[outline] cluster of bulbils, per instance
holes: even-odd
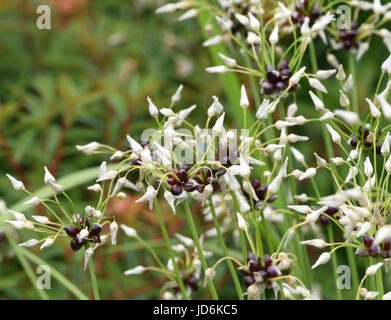
[[[310,5],[310,1],[309,0],[305,0],[302,2],[297,2],[295,6],[295,12],[292,16],[292,22],[298,26],[301,26],[304,22],[305,18],[308,17],[309,19],[309,25],[312,26],[315,22],[321,15],[322,13],[320,9],[320,3],[318,2],[313,3],[311,7]]]
[[[253,252],[249,251],[247,259],[247,265],[239,269],[242,274],[244,275],[245,279],[245,284],[247,288],[254,284],[264,284],[268,286],[272,285],[270,279],[281,275],[281,271],[277,267],[273,265],[273,261],[269,255],[263,255],[263,261],[261,261],[261,257],[257,257]]]
[[[261,209],[266,198],[268,188],[268,184],[261,184],[259,180],[255,178],[254,177],[251,181],[251,185],[254,190],[258,200],[251,197],[249,193],[244,189],[242,189],[243,196],[244,195],[247,199],[248,203],[251,205],[252,200],[254,204],[254,208],[257,210]],[[266,201],[269,203],[273,202],[278,197],[275,195],[269,195],[269,196]]]
[[[365,148],[369,149],[373,151],[373,141],[372,143],[373,138],[374,137],[370,138],[370,129],[369,131],[370,125],[369,124],[365,125],[364,129],[364,131],[362,126],[359,127],[358,134],[357,136],[353,134],[352,135],[348,142],[353,148],[356,148],[358,144],[360,144]],[[379,154],[381,153],[382,142],[379,142],[376,146],[376,153]],[[376,137],[376,141],[379,141],[378,137],[380,137],[382,133],[381,128],[379,128]]]
[[[75,214],[77,215],[72,215],[72,219],[75,224],[66,226],[64,229],[68,236],[72,238],[70,245],[73,251],[76,251],[80,249],[88,242],[96,243],[100,243],[101,241],[100,239],[101,225],[93,222],[91,217],[84,217],[79,214]],[[80,232],[84,229],[88,230],[89,234],[84,237],[80,237]]]
[[[180,275],[184,285],[188,287],[194,292],[198,291],[199,286],[198,285],[199,280],[197,276],[196,276],[194,272],[189,272],[180,270]],[[177,285],[173,288],[176,293],[180,293],[180,289],[179,285]]]
[[[237,13],[241,14],[245,16],[249,13],[249,5],[246,3],[238,3],[234,5],[236,6],[228,6],[223,9],[228,13],[230,21],[232,22],[231,30],[230,30],[232,34],[235,34],[242,31],[247,33],[247,27],[243,24],[235,17],[235,13]]]
[[[183,164],[176,170],[171,169],[172,174],[168,176],[167,182],[171,187],[171,193],[175,196],[179,196],[184,190],[188,192],[192,192],[196,190],[201,194],[204,190],[205,186],[209,185],[209,184],[213,186],[213,191],[220,191],[220,186],[217,180],[214,170],[208,168],[204,168],[198,169],[191,171],[187,164]]]
[[[289,68],[289,63],[287,59],[284,59],[278,68],[271,66],[266,66],[266,80],[262,84],[262,93],[268,95],[275,93],[280,93],[287,89],[289,85],[289,80],[292,74],[291,70]],[[290,87],[289,92],[295,91],[300,88],[299,84],[296,84]]]
[[[370,256],[375,258],[377,257],[381,257],[385,259],[387,258],[391,258],[391,238],[386,238],[383,242],[378,245],[374,245],[374,238],[365,234],[362,241],[362,246],[356,250],[356,255],[363,257],[367,257]],[[319,219],[322,225],[327,226],[330,222],[330,218],[327,216],[334,217],[341,210],[336,207],[332,207],[330,206],[324,211],[322,215],[320,215]]]
[[[356,250],[356,254],[362,257],[365,257],[370,256],[375,258],[380,256],[382,258],[386,259],[391,257],[391,238],[386,238],[383,242],[378,245],[374,245],[374,238],[370,236],[364,236],[363,239],[363,247],[359,248]]]
[[[339,209],[335,207],[330,206],[323,212],[324,213],[320,215],[319,219],[322,225],[325,226],[326,226],[331,222],[329,217],[334,217],[339,211],[340,213],[340,209]],[[320,209],[319,207],[318,209]]]
[[[359,28],[357,22],[353,21],[351,24],[350,29],[344,29],[338,32],[338,36],[337,40],[341,42],[344,49],[344,50],[348,51],[352,49],[358,49],[359,45],[358,41],[357,40],[357,36],[359,33]]]
[[[207,167],[197,168],[192,170],[188,164],[183,164],[176,170],[171,169],[172,174],[168,176],[167,182],[171,187],[170,192],[175,196],[179,196],[183,191],[192,192],[196,190],[200,193],[202,193],[207,185],[212,185],[214,192],[220,191],[220,186],[218,180],[218,178],[225,174],[227,168],[239,160],[240,153],[235,146],[225,146],[223,145],[216,151],[215,160],[224,165],[224,167],[218,169],[214,169]]]

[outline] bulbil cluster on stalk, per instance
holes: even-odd
[[[370,236],[367,235],[363,237],[363,247],[359,248],[356,250],[356,254],[362,257],[370,256],[371,257],[375,258],[380,257],[385,259],[390,258],[391,258],[391,238],[387,238],[383,240],[383,242],[378,245],[374,245],[374,238]]]
[[[315,22],[321,15],[322,13],[320,9],[320,4],[318,1],[314,2],[312,2],[311,6],[309,0],[303,0],[305,1],[300,1],[296,3],[295,7],[295,11],[292,16],[292,19],[293,23],[294,23],[300,27],[305,22],[305,18],[308,17],[309,19],[309,25],[312,26]]]
[[[289,69],[289,65],[288,60],[284,59],[281,63],[278,68],[271,66],[266,66],[266,79],[262,85],[262,90],[263,94],[270,95],[274,93],[280,93],[284,91],[288,88],[289,84],[289,80],[292,74],[291,70]],[[289,88],[290,92],[294,91],[300,88],[300,84],[295,84]]]
[[[261,257],[257,257],[253,252],[249,251],[247,259],[247,265],[239,270],[244,275],[246,287],[248,287],[254,284],[265,284],[268,288],[271,284],[271,279],[281,275],[281,271],[274,265],[273,266],[273,261],[269,255],[264,255],[261,262]]]
[[[72,238],[70,245],[73,251],[76,251],[80,249],[88,242],[95,243],[101,243],[100,235],[101,229],[101,225],[97,223],[93,223],[93,217],[84,217],[79,214],[75,214],[77,215],[72,215],[72,219],[75,223],[72,225],[65,226],[64,229],[68,236]],[[84,229],[88,230],[88,234],[85,238],[80,236],[80,232]]]
[[[358,144],[359,144],[365,148],[373,151],[373,141],[377,141],[376,148],[376,153],[381,154],[382,142],[378,142],[380,137],[381,137],[382,132],[380,126],[376,134],[370,131],[370,125],[366,124],[364,127],[362,126],[359,127],[357,135],[352,134],[351,137],[348,142],[353,148],[356,148]]]
[[[255,209],[258,210],[262,208],[265,200],[268,202],[266,203],[271,203],[278,198],[277,197],[277,196],[273,194],[267,194],[268,189],[268,185],[265,183],[261,185],[260,181],[258,179],[254,178],[251,181],[251,185],[258,199],[254,199],[245,189],[242,189],[242,192],[248,201],[248,202],[251,206],[251,201],[253,201]]]
[[[338,32],[338,39],[342,44],[344,50],[348,51],[352,49],[358,49],[359,47],[359,43],[357,39],[357,37],[359,33],[359,28],[357,22],[353,21],[352,23],[351,21],[351,27],[348,29],[344,29]]]

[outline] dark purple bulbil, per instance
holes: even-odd
[[[359,34],[359,30],[358,25],[354,20],[351,24],[351,28],[349,29],[345,29],[341,30],[338,34],[338,40],[341,41],[343,46],[344,50],[348,51],[352,49],[357,49],[359,46],[357,39],[357,35]]]
[[[328,216],[332,217],[337,214],[340,210],[339,209],[335,207],[329,206],[324,212],[324,214],[321,214],[319,218],[320,222],[325,226],[329,224],[330,223],[330,219]]]
[[[198,290],[199,287],[198,284],[199,279],[195,276],[194,272],[187,275],[182,271],[180,271],[181,278],[183,282],[184,285],[190,287],[193,292],[199,291]],[[173,288],[176,293],[180,292],[180,290],[179,285],[177,285]]]
[[[367,124],[364,128],[364,130],[362,126],[359,127],[358,134],[356,135],[352,135],[348,142],[355,149],[360,142],[364,147],[373,151],[373,143],[368,140],[369,132],[369,127]],[[376,154],[380,154],[381,152],[382,142],[378,142],[376,146]],[[381,128],[379,128],[376,137],[376,141],[378,141],[382,133]]]
[[[302,2],[297,2],[295,8],[295,12],[292,16],[292,21],[296,26],[300,27],[304,22],[306,17],[310,18],[309,19],[309,25],[312,26],[315,22],[321,15],[322,13],[320,9],[320,4],[319,2],[315,2],[310,8],[310,5],[309,0],[306,0]]]
[[[374,258],[381,257],[384,259],[390,258],[391,256],[391,238],[386,238],[383,242],[378,245],[374,245],[374,238],[370,236],[367,235],[363,237],[363,245],[356,252],[357,255],[364,257],[370,256]]]
[[[246,287],[248,287],[256,282],[270,284],[270,279],[276,277],[280,275],[280,271],[277,267],[272,264],[273,261],[269,255],[263,255],[263,261],[261,261],[261,257],[256,257],[253,252],[249,251],[247,259],[247,266],[239,271],[244,275],[245,279],[245,283]]]
[[[100,243],[100,237],[101,227],[98,223],[93,223],[93,217],[84,217],[79,214],[72,215],[73,225],[69,225],[64,228],[64,230],[69,237],[73,238],[70,243],[70,245],[73,251],[76,251],[80,249],[88,242],[96,243]],[[77,237],[78,233],[84,228],[89,229],[89,234],[87,239],[80,239]]]
[[[262,207],[262,205],[265,200],[268,188],[267,184],[265,184],[261,185],[260,181],[258,179],[254,178],[251,180],[251,184],[259,200],[257,201],[254,199],[252,199],[254,203],[254,207],[257,211],[258,210]],[[248,203],[251,205],[251,197],[247,191],[243,189],[242,190],[243,195],[247,198]],[[270,203],[277,199],[277,196],[273,195],[271,195],[267,200],[268,203]]]
[[[288,60],[284,59],[281,63],[279,67],[277,68],[273,66],[266,66],[266,79],[262,85],[262,93],[265,94],[270,95],[277,92],[277,93],[282,92],[288,87],[289,83],[289,79],[293,72],[289,69],[289,65]],[[301,87],[297,84],[288,89],[290,92],[295,91]]]

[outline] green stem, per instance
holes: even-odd
[[[376,274],[376,278],[377,290],[379,292],[378,299],[381,300],[384,294],[383,279],[382,273],[382,269],[380,268]]]
[[[216,214],[214,205],[211,196],[209,199],[209,204],[211,211],[215,228],[216,228],[217,233],[223,252],[224,256],[227,257],[229,256],[227,248],[223,237],[218,219]],[[226,260],[226,261],[234,282],[235,288],[237,292],[239,300],[243,300],[243,294],[238,276],[233,264],[231,260]]]
[[[357,290],[359,283],[359,279],[358,274],[356,261],[353,250],[351,247],[346,247],[346,251],[349,265],[351,266],[352,282],[352,291],[354,294]]]
[[[45,300],[49,300],[50,299],[44,290],[40,290],[36,285],[37,283],[37,279],[31,267],[28,262],[25,258],[20,252],[20,248],[19,248],[14,240],[7,230],[4,230],[4,233],[10,245],[19,261],[22,266],[32,285],[41,298],[41,299]]]
[[[335,283],[337,296],[338,300],[342,300],[342,294],[340,289],[338,288],[337,283],[337,278],[338,280],[337,273],[337,269],[338,265],[337,258],[335,253],[334,252],[331,256],[333,271],[334,281]],[[334,243],[334,236],[332,226],[332,224],[331,223],[328,227],[328,236],[330,243]],[[330,246],[330,250],[332,250],[334,247],[335,246]]]
[[[355,113],[359,114],[358,103],[358,96],[357,87],[356,83],[353,87],[352,97],[352,101],[353,109]],[[351,73],[354,80],[356,80],[356,72],[354,56],[353,54],[349,54],[349,65],[350,73]]]
[[[204,272],[208,269],[208,268],[204,255],[199,239],[197,231],[187,200],[186,199],[183,203],[184,208],[186,213],[187,220],[189,224],[192,234],[194,243],[195,243],[198,253]],[[208,284],[209,289],[213,299],[218,301],[218,298],[214,285],[212,281],[209,281]]]
[[[170,241],[164,222],[161,212],[161,211],[156,198],[154,200],[154,205],[157,213],[160,226],[166,246],[167,249],[169,253],[169,255],[173,264],[176,277],[179,287],[183,296],[185,300],[188,300],[188,296],[187,296],[185,287],[181,277],[179,269],[175,259],[174,253],[172,249]]]
[[[89,270],[92,286],[94,296],[94,300],[100,300],[100,296],[99,291],[97,280],[95,271],[94,267],[93,258],[91,255],[89,262],[88,261],[89,266]]]
[[[24,248],[19,248],[24,256],[30,260],[38,265],[46,265],[50,268],[51,272],[51,275],[55,278],[76,297],[81,300],[89,300],[89,298],[78,288],[58,271],[50,265],[45,261],[41,259]]]

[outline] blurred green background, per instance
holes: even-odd
[[[180,106],[199,105],[192,117],[192,123],[203,123],[213,95],[220,96],[231,117],[227,120],[236,123],[232,92],[224,91],[224,84],[214,75],[207,74],[204,68],[217,63],[201,45],[203,32],[196,19],[178,23],[175,15],[155,15],[154,11],[164,1],[152,0],[55,0],[49,1],[16,0],[0,2],[0,195],[10,209],[24,196],[13,191],[5,174],[9,173],[22,180],[30,190],[36,190],[43,185],[43,167],[47,166],[57,178],[97,166],[105,157],[87,156],[77,152],[74,145],[97,141],[122,149],[126,147],[126,133],[136,137],[145,129],[156,125],[147,113],[146,97],[150,96],[158,107],[166,107],[179,84],[185,85]],[[123,276],[124,270],[139,265],[155,265],[150,256],[137,242],[127,239],[121,234],[117,246],[104,246],[95,253],[95,264],[102,299],[138,299],[157,298],[165,277],[150,273],[135,277]],[[0,231],[0,299],[34,299],[39,298],[4,236]],[[135,227],[143,238],[159,249],[163,245],[156,216],[143,205],[135,205],[134,200],[139,196],[129,194],[130,200],[111,202],[108,211],[117,221]],[[83,252],[72,253],[68,241],[60,241],[58,245],[39,253],[39,249],[29,249],[53,266],[91,298],[92,294],[87,272],[83,271]],[[364,97],[373,93],[380,73],[380,62],[389,56],[381,42],[375,39],[371,48],[382,48],[368,52],[358,65],[358,86],[360,109],[366,109]],[[300,144],[298,148],[304,152],[309,163],[314,163],[313,152],[325,157],[322,133],[311,124],[300,128],[298,134],[309,135],[313,143]],[[52,30],[38,30],[35,24],[37,16],[36,9],[39,4],[48,4],[52,10]],[[96,195],[79,187],[69,191],[79,210],[96,201]],[[222,273],[217,275],[216,286],[225,298],[235,298],[229,273]],[[300,112],[316,115],[309,100],[305,83],[297,98]],[[54,299],[66,299],[74,297],[54,278],[48,296]],[[170,235],[183,227],[185,221],[170,214],[163,203]],[[325,59],[326,46],[319,42],[317,46],[319,68],[330,69]],[[328,176],[320,174],[321,190],[324,194],[333,192]],[[327,99],[330,110],[338,106],[338,94],[328,94]],[[12,233],[18,243],[31,238],[31,232]],[[337,92],[337,83],[331,79],[325,82],[330,92]],[[309,183],[302,183],[298,192],[314,193]],[[209,245],[217,257],[221,252],[213,240]],[[328,277],[329,271],[325,268],[319,270],[318,277]],[[346,53],[337,53],[341,62],[346,61]],[[92,175],[81,186],[90,185],[94,179]],[[310,252],[315,260],[319,252]],[[325,281],[323,286],[334,285]],[[33,270],[38,266],[31,262]],[[308,56],[304,63],[309,65]]]

